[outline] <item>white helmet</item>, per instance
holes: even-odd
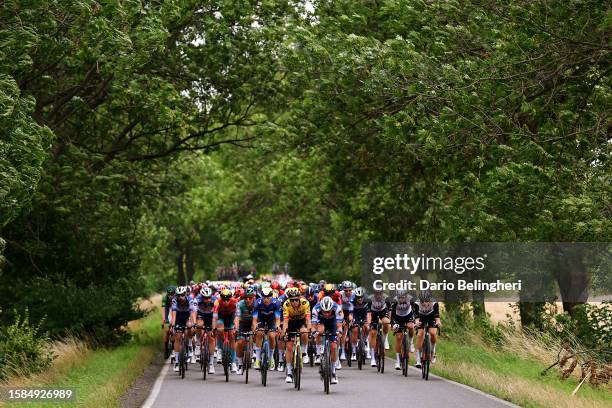
[[[203,287],[200,291],[199,293],[204,297],[212,297],[212,290],[208,287]]]
[[[355,297],[363,297],[365,294],[365,292],[363,288],[361,287],[359,287],[355,289],[354,293]]]
[[[271,288],[269,287],[265,287],[261,290],[262,296],[267,297],[272,296],[273,292]]]
[[[321,309],[326,312],[328,312],[332,310],[334,303],[334,302],[331,297],[327,296],[321,300]]]
[[[183,286],[179,286],[176,290],[176,295],[178,296],[182,295],[186,295],[187,291],[187,287]]]

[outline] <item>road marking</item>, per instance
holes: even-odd
[[[153,405],[156,399],[159,394],[163,381],[171,365],[171,364],[167,363],[167,360],[164,360],[164,368],[160,372],[155,382],[149,395],[141,407],[142,408],[151,408]]]
[[[521,408],[519,406],[507,401],[477,389],[467,385],[430,373],[429,376],[455,385],[486,397],[504,405],[515,408]],[[413,366],[409,366],[409,369],[415,371],[419,374],[421,374],[421,370]],[[386,359],[394,363],[396,362],[392,357],[385,356]]]

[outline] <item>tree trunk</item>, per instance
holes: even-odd
[[[178,252],[177,257],[177,282],[179,286],[183,286],[186,284],[186,280],[184,270],[184,261],[185,255],[184,250],[179,240],[177,238],[175,241],[175,246]]]
[[[195,264],[193,254],[193,244],[190,242],[186,245],[185,250],[185,265],[186,269],[187,277],[186,281],[189,282],[193,280],[195,273]]]
[[[576,320],[583,319],[584,315],[575,307],[585,304],[588,299],[589,292],[587,271],[583,262],[582,255],[579,249],[570,250],[568,247],[558,258],[557,281],[560,291],[564,311]]]

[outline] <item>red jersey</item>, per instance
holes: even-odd
[[[340,305],[342,304],[341,298],[341,294],[337,289],[331,297],[334,302]],[[325,296],[324,291],[320,291],[318,294],[318,301],[320,302],[323,298]]]
[[[217,298],[214,304],[213,311],[213,316],[216,317],[220,316],[225,317],[231,316],[235,315],[237,307],[238,300],[235,298],[230,298],[229,302],[222,301],[222,298]]]

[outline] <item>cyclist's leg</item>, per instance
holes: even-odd
[[[424,335],[424,330],[421,326],[417,329],[416,340],[416,362],[418,366],[420,364],[421,356],[421,352],[423,343]]]
[[[429,330],[432,348],[431,351],[432,354],[435,358],[436,352],[437,334],[437,330],[436,327],[430,327]],[[432,362],[435,362],[433,358],[432,357]]]

